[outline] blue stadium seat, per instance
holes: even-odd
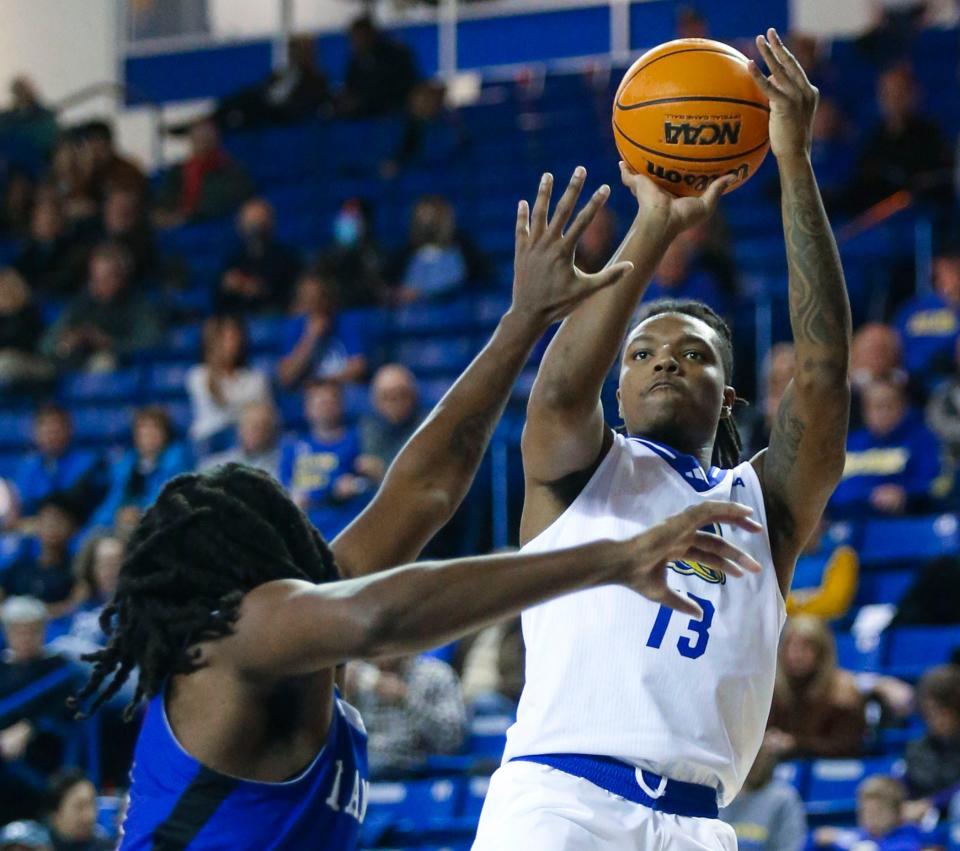
[[[7,567],[19,558],[26,550],[32,539],[28,536],[21,533],[13,532],[5,532],[0,535],[0,571]]]
[[[63,377],[60,387],[60,397],[66,404],[104,401],[124,401],[134,399],[138,394],[141,377],[140,368],[133,367],[109,372],[90,373],[86,372],[71,373]]]
[[[891,632],[889,636],[885,671],[891,675],[915,680],[928,668],[949,661],[954,651],[960,650],[960,626],[919,626],[917,627],[902,627]]]
[[[361,844],[372,845],[391,833],[414,834],[438,828],[455,817],[457,805],[462,795],[463,780],[459,778],[441,778],[400,782],[381,782],[370,784],[367,813],[362,827]]]
[[[854,671],[879,671],[882,666],[885,644],[883,638],[874,646],[865,650],[858,647],[855,636],[848,633],[841,633],[836,636],[837,661],[840,667]]]
[[[464,299],[446,304],[415,304],[399,309],[393,313],[391,330],[397,335],[450,334],[469,330],[472,324],[471,301]]]
[[[31,413],[0,412],[0,447],[5,448],[23,449],[31,445],[32,439],[33,418]]]
[[[469,363],[479,349],[472,337],[466,336],[446,338],[413,339],[400,342],[394,349],[394,359],[404,364],[418,375],[434,375],[438,373],[461,372]]]
[[[864,524],[859,552],[862,563],[866,566],[901,564],[915,567],[919,564],[941,556],[952,555],[960,549],[960,524],[954,514],[943,514],[938,516],[870,520]]]
[[[490,782],[490,778],[485,776],[470,777],[466,785],[465,793],[461,810],[461,816],[478,820],[486,797]]]
[[[131,433],[132,419],[132,408],[126,405],[101,405],[73,409],[74,434],[81,443],[101,445],[129,441]]]
[[[24,451],[20,451],[6,452],[0,453],[0,479],[4,479],[11,478],[16,472],[24,456]]]
[[[510,715],[483,715],[474,717],[471,721],[469,735],[467,743],[467,752],[473,755],[498,758],[502,755],[506,741],[506,731],[514,723],[514,717]]]
[[[283,340],[283,330],[286,323],[286,317],[280,317],[268,316],[266,317],[252,317],[247,320],[247,326],[251,352],[259,354],[264,353],[279,353]]]
[[[179,326],[169,330],[165,338],[166,344],[160,352],[166,359],[190,359],[194,362],[200,361],[201,353],[201,326],[197,324]]]
[[[898,603],[916,578],[916,572],[909,569],[899,570],[865,571],[860,574],[855,606],[884,603]]]
[[[855,810],[857,785],[865,778],[877,774],[899,777],[903,775],[904,767],[902,759],[895,757],[881,756],[858,759],[815,760],[810,767],[810,777],[806,800],[808,812],[812,814],[849,814]]]
[[[145,394],[153,400],[178,399],[183,399],[187,398],[186,377],[188,372],[195,362],[160,363],[156,364],[150,369],[145,382]]]

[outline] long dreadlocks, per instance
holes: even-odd
[[[655,316],[670,313],[681,314],[693,317],[703,322],[715,331],[721,342],[720,354],[724,373],[724,379],[727,385],[732,384],[734,363],[732,334],[729,326],[715,311],[702,302],[686,299],[658,299],[642,306],[635,317],[637,324]],[[740,461],[742,442],[732,414],[719,420],[713,448],[712,464],[720,468],[730,468],[736,466]],[[745,402],[738,398],[736,402]]]
[[[266,473],[236,464],[226,464],[207,474],[185,474],[170,481],[135,529],[119,577],[115,596],[100,615],[100,625],[109,639],[106,648],[83,657],[95,663],[88,683],[70,702],[75,709],[95,694],[89,713],[94,712],[120,689],[136,666],[140,670],[137,688],[123,715],[129,719],[142,699],[156,695],[170,675],[199,669],[197,643],[231,634],[244,593],[266,582],[286,577],[322,583],[339,577],[329,546],[277,483]]]

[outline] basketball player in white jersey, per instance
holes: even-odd
[[[620,286],[594,295],[568,317],[547,351],[531,394],[523,443],[526,495],[521,533],[527,551],[537,552],[603,538],[621,539],[703,499],[736,501],[751,506],[768,533],[752,537],[725,525],[716,530],[761,562],[763,571],[732,581],[722,572],[688,560],[667,563],[668,584],[695,607],[692,617],[612,586],[577,592],[525,611],[526,683],[515,724],[509,732],[504,762],[491,781],[474,851],[621,849],[652,851],[737,848],[733,829],[717,820],[717,808],[734,799],[758,751],[771,702],[777,646],[796,557],[816,524],[842,472],[849,403],[848,362],[851,320],[840,261],[809,159],[811,130],[818,94],[774,30],[756,40],[771,77],[750,69],[770,101],[769,138],[779,168],[789,273],[789,302],[798,366],[778,412],[768,449],[741,464],[733,423],[732,342],[725,324],[703,304],[674,302],[649,304],[620,351],[631,315],[667,245],[679,232],[709,215],[725,182],[717,181],[702,199],[669,197],[646,179],[624,169],[623,180],[640,201],[640,212],[614,260],[632,260],[635,270]],[[625,434],[617,434],[604,422],[600,400],[601,384],[620,353],[619,398]],[[558,211],[575,202],[569,189],[558,205]]]

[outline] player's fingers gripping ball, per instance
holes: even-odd
[[[646,174],[674,195],[701,195],[713,181],[728,173],[738,178],[726,191],[738,187],[755,173],[768,152],[769,102],[748,71],[746,56],[724,43],[703,39],[681,39],[664,43],[641,56],[628,70],[616,93],[613,111],[613,130],[619,152],[637,173]]]

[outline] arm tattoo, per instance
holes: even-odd
[[[504,405],[498,403],[476,412],[467,415],[454,426],[444,456],[456,460],[460,466],[472,468],[478,464],[489,442],[491,434],[499,419]]]
[[[812,173],[807,177],[784,180],[782,206],[790,279],[790,314],[794,338],[800,358],[798,364],[801,369],[815,371],[845,369],[850,335],[850,312],[838,252]]]

